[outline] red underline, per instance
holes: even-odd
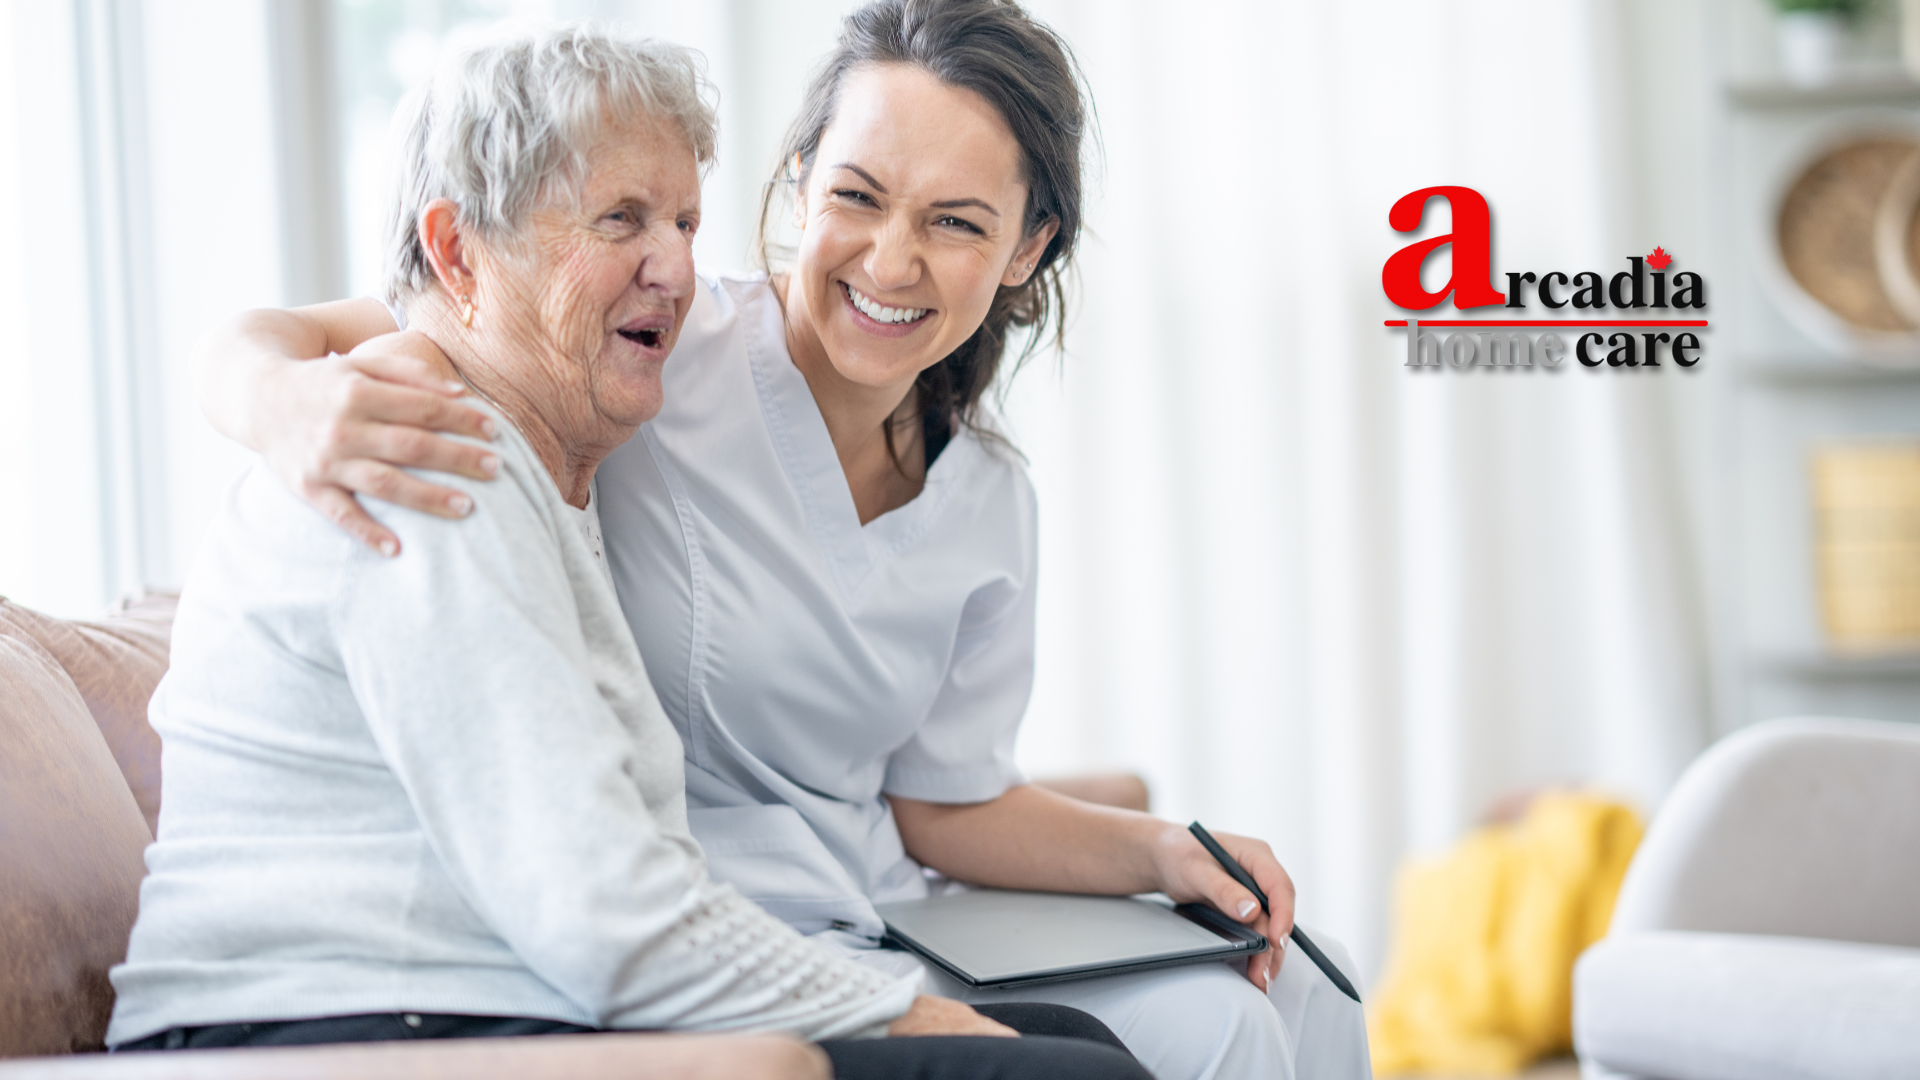
[[[1496,327],[1500,326],[1541,327],[1708,327],[1708,320],[1482,320],[1454,319],[1450,320],[1418,320],[1420,326]],[[1384,321],[1386,327],[1407,327],[1408,319]]]

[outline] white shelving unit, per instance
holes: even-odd
[[[1920,133],[1920,84],[1883,60],[1861,65],[1858,73],[1818,88],[1794,87],[1767,70],[1752,48],[1729,57],[1721,137],[1719,251],[1731,257],[1718,269],[1712,316],[1729,377],[1719,380],[1712,412],[1718,458],[1710,508],[1715,534],[1711,547],[1717,726],[1725,732],[1771,716],[1825,714],[1920,722],[1920,651],[1865,655],[1837,651],[1826,640],[1819,616],[1809,484],[1809,453],[1817,444],[1890,437],[1920,438],[1920,366],[1897,369],[1826,351],[1789,321],[1767,279],[1775,201],[1784,176],[1821,133],[1853,124],[1904,123]],[[1734,3],[1721,7],[1729,40],[1753,42],[1766,31],[1765,13],[1758,4]]]

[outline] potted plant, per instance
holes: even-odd
[[[1836,74],[1851,36],[1852,22],[1863,5],[1862,0],[1770,0],[1777,14],[1776,28],[1782,68],[1789,81],[1802,86],[1815,86],[1831,82]]]

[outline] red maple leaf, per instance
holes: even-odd
[[[1662,247],[1656,247],[1646,261],[1648,266],[1655,270],[1663,270],[1670,264],[1672,260]]]

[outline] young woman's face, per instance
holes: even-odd
[[[1051,223],[1031,237],[1021,235],[1028,189],[1022,178],[1020,147],[999,112],[974,92],[950,87],[916,66],[884,65],[850,72],[841,85],[834,119],[826,128],[796,208],[804,232],[794,270],[812,326],[834,368],[845,379],[877,388],[904,384],[951,352],[979,328],[999,287],[1023,283],[1055,230]]]

